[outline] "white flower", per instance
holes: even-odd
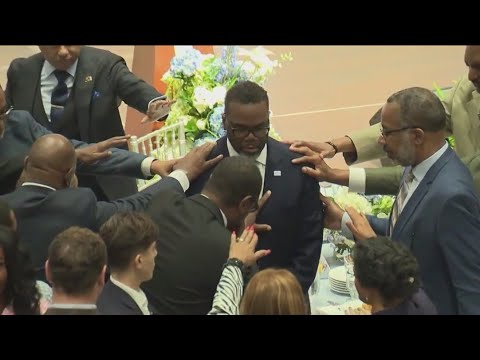
[[[370,203],[364,196],[354,193],[348,192],[348,189],[344,188],[338,191],[334,198],[335,201],[344,211],[347,206],[352,207],[359,212],[365,214],[369,215],[372,211],[372,207]]]
[[[199,113],[203,113],[210,105],[212,96],[211,93],[206,87],[202,86],[197,86],[194,90],[193,99],[192,99],[194,107],[198,110]]]
[[[217,85],[212,91],[211,101],[211,105],[209,106],[213,107],[216,104],[223,104],[224,102],[227,90],[223,85]]]

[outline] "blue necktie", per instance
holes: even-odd
[[[68,88],[66,82],[65,82],[69,76],[69,72],[59,70],[55,70],[54,73],[58,81],[57,85],[54,89],[52,93],[51,100],[51,108],[50,117],[51,123],[55,123],[59,121],[64,110],[65,105],[68,99]]]

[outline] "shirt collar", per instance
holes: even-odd
[[[52,187],[43,184],[32,182],[25,182],[21,185],[24,186],[33,186],[46,188],[51,190],[56,191],[56,189]]]
[[[113,284],[117,286],[123,290],[132,298],[142,311],[144,313],[143,309],[148,310],[148,301],[144,292],[140,289],[141,290],[136,290],[132,288],[113,278],[113,276],[110,276],[110,280]]]
[[[259,155],[255,158],[255,161],[265,166],[266,166],[267,152],[267,145],[266,143],[264,147],[262,150]],[[228,138],[227,139],[227,147],[229,154],[231,157],[240,155],[233,147],[230,142]]]
[[[57,304],[53,303],[48,306],[49,309],[95,309],[97,308],[95,304]]]
[[[412,168],[412,172],[415,178],[418,182],[421,182],[427,173],[428,171],[433,165],[444,153],[447,149],[448,148],[448,144],[446,141],[445,143],[442,147],[429,157],[414,167]]]
[[[55,71],[55,67],[52,65],[46,60],[45,59],[42,69],[42,77],[46,77],[45,78],[49,76]],[[74,78],[78,62],[78,58],[66,71]]]

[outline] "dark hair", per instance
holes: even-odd
[[[94,286],[101,272],[107,261],[107,256],[105,244],[99,235],[88,229],[77,227],[71,227],[57,235],[49,246],[48,255],[49,266],[51,274],[51,278],[54,288],[59,288],[68,295],[83,295],[89,292]]]
[[[268,108],[269,104],[269,100],[267,92],[259,85],[253,82],[249,81],[239,81],[227,91],[225,99],[225,113],[227,114],[229,109],[229,105],[233,102],[243,104],[257,104],[265,101]]]
[[[399,105],[400,109],[400,121],[403,126],[409,126],[422,128],[423,130],[435,132],[445,129],[447,124],[447,117],[445,109],[439,98],[430,90],[428,89],[417,87],[413,87],[399,91],[392,95],[387,99],[387,103],[395,103]]]
[[[419,267],[416,259],[410,251],[400,243],[393,241],[386,237],[380,236],[368,240],[356,242],[352,254],[354,265],[354,270],[355,276],[362,286],[378,290],[380,294],[386,301],[390,301],[398,299],[407,299],[419,290],[420,282]]]
[[[217,195],[226,206],[237,206],[243,198],[247,196],[251,196],[258,199],[262,185],[262,178],[260,172],[252,159],[245,156],[226,157],[216,166],[203,189]]]
[[[10,216],[10,212],[12,211],[8,204],[2,201],[0,201],[0,225],[3,225],[11,228],[13,225],[12,220]]]
[[[12,304],[13,312],[17,315],[36,315],[40,314],[39,302],[40,300],[40,294],[36,286],[35,271],[30,259],[28,251],[20,244],[16,233],[6,226],[0,225],[0,246],[3,250],[5,259],[5,264],[7,272],[7,282],[5,292],[7,304]]]
[[[158,227],[149,216],[143,213],[135,212],[126,212],[113,215],[107,222],[103,224],[100,230],[100,235],[106,244],[108,257],[109,266],[114,270],[124,271],[128,268],[133,258],[138,254],[147,250],[159,237],[159,231]]]

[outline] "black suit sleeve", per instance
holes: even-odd
[[[299,203],[302,214],[300,217],[304,221],[301,225],[297,240],[298,242],[293,259],[293,271],[302,286],[304,293],[306,293],[315,278],[318,266],[323,240],[323,205],[319,197],[319,184],[307,175],[303,175],[303,189]]]
[[[14,74],[16,74],[16,68],[18,67],[17,64],[19,59],[14,59],[11,63],[7,71],[7,82],[5,92],[6,100],[9,106],[13,106],[14,107],[15,105],[13,101],[12,93],[14,92],[15,80]]]
[[[139,178],[145,178],[141,170],[142,161],[147,157],[144,155],[116,148],[111,148],[112,156],[89,165],[81,163],[78,163],[77,168],[77,172],[82,174],[103,175],[116,175]],[[52,132],[47,129],[33,119],[33,118],[28,112],[22,111],[16,111],[15,116],[26,116],[25,120],[28,125],[31,136],[33,142],[45,135],[52,134]],[[89,144],[84,142],[72,139],[71,142],[76,149],[88,146]]]
[[[148,108],[148,104],[152,99],[163,96],[156,89],[132,73],[128,68],[123,58],[115,56],[112,59],[111,69],[109,73],[109,80],[113,85],[116,94],[129,106],[134,108],[145,114]]]
[[[183,194],[183,190],[180,184],[176,179],[169,177],[165,177],[155,184],[148,187],[142,191],[134,195],[125,198],[110,202],[105,202],[101,201],[97,203],[97,225],[99,227],[113,215],[118,212],[137,211],[144,211],[148,206],[153,196],[156,201],[161,201],[162,193],[170,191],[178,191],[179,188]]]

